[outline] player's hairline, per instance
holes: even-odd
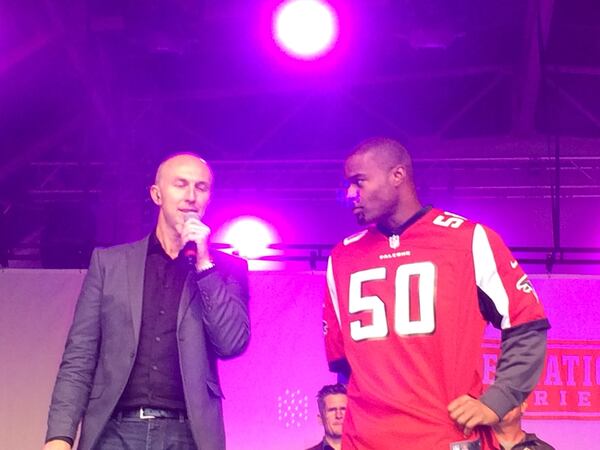
[[[346,159],[347,160],[357,155],[362,155],[369,154],[373,155],[376,153],[383,157],[391,168],[400,165],[405,167],[412,173],[412,158],[409,152],[403,144],[396,140],[388,137],[376,136],[364,140],[352,149]]]

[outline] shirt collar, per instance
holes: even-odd
[[[148,246],[148,250],[147,255],[151,255],[155,254],[157,255],[161,255],[170,261],[174,260],[167,254],[159,240],[156,233],[155,229],[149,236]],[[181,250],[177,257],[174,261],[181,261],[186,262]]]
[[[156,230],[155,230],[150,234],[148,244],[148,255],[153,254],[159,254],[161,253],[166,255],[166,253],[162,247],[162,246],[156,235]]]
[[[525,433],[525,435],[523,439],[520,443],[524,443],[533,442],[539,439],[537,437],[534,433]]]
[[[402,234],[406,229],[416,222],[432,209],[432,205],[427,205],[418,211],[412,216],[399,226],[394,228],[388,228],[379,224],[377,225],[377,229],[382,233],[387,236],[398,235]]]
[[[333,447],[328,444],[325,438],[323,438],[322,444],[321,446],[322,450],[333,450]]]

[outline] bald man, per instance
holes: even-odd
[[[159,207],[156,229],[140,241],[105,249],[94,250],[79,298],[52,396],[44,450],[68,450],[73,447],[78,426],[81,422],[80,450],[100,449],[105,450],[225,450],[225,440],[217,359],[233,357],[242,353],[250,340],[247,265],[243,260],[208,249],[210,229],[201,221],[212,194],[213,175],[207,163],[195,154],[177,154],[161,162],[150,190],[151,199]]]
[[[487,227],[455,214],[421,204],[416,192],[410,155],[402,145],[388,138],[373,138],[358,145],[346,160],[347,198],[359,223],[367,228],[345,239],[334,248],[329,260],[327,274],[328,287],[324,312],[327,356],[331,370],[349,373],[348,401],[341,446],[346,450],[392,450],[403,448],[414,450],[447,450],[492,448],[493,438],[490,427],[525,398],[536,385],[544,361],[548,323],[534,290],[525,274],[497,234]],[[502,354],[498,363],[495,383],[484,392],[481,377],[481,343],[487,321],[502,329]]]

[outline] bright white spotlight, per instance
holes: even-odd
[[[242,216],[231,222],[227,227],[224,233],[223,241],[232,246],[234,250],[242,257],[251,259],[260,257],[271,253],[268,248],[269,245],[275,243],[278,239],[277,234],[270,225],[257,217],[249,216]]]
[[[315,59],[323,55],[331,49],[335,43],[338,33],[338,21],[335,12],[330,5],[323,1],[317,0],[287,0],[278,7],[274,14],[273,33],[275,41],[286,53],[301,59]]]

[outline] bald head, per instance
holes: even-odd
[[[157,227],[163,234],[169,234],[173,236],[179,236],[183,224],[187,215],[193,214],[202,219],[211,196],[213,175],[206,161],[193,153],[179,153],[169,157],[160,164],[155,175],[155,183],[150,188],[150,195],[153,201],[159,208],[159,214]]]
[[[403,166],[406,170],[408,176],[411,180],[413,175],[412,160],[410,155],[404,146],[397,141],[389,138],[379,137],[375,137],[366,140],[357,145],[352,151],[348,157],[348,159],[356,155],[369,155],[376,161],[378,166],[384,170],[389,170],[397,166]]]
[[[210,173],[210,177],[212,182],[212,172],[208,164],[204,159],[193,153],[183,152],[185,153],[177,153],[169,156],[160,163],[155,174],[155,184],[159,185],[164,178],[166,173],[170,173],[174,167],[182,165],[200,165],[205,167]]]

